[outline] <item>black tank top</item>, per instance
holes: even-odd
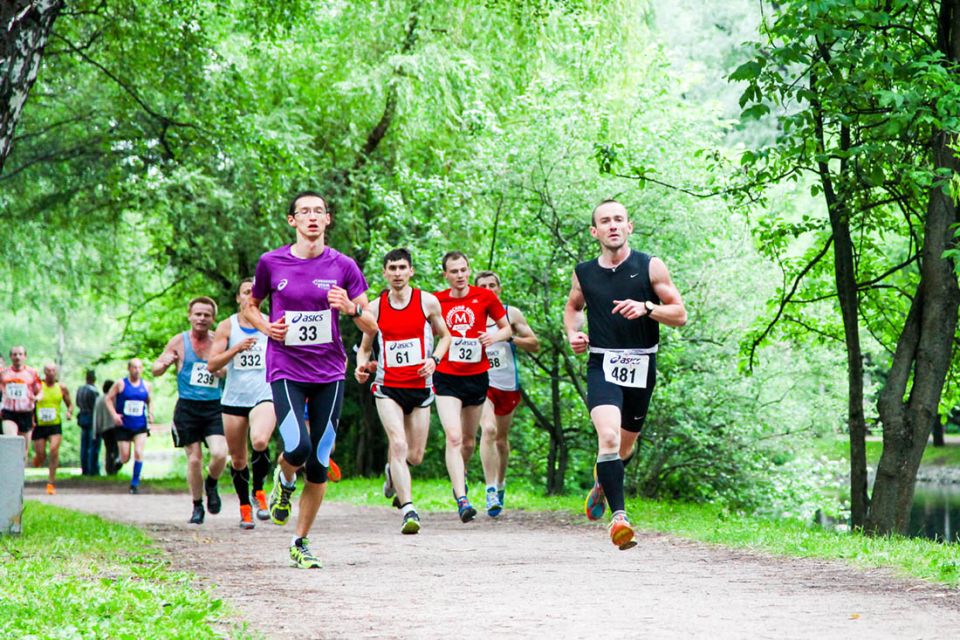
[[[654,291],[649,276],[650,255],[632,249],[629,256],[623,263],[612,269],[600,267],[598,259],[577,264],[575,271],[586,302],[590,346],[611,349],[653,348],[659,341],[659,323],[646,316],[631,321],[619,314],[613,315],[614,300],[630,299],[642,302],[649,300],[659,305],[660,300]]]

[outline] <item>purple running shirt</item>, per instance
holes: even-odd
[[[284,379],[307,383],[326,383],[345,379],[346,355],[338,327],[339,312],[330,309],[327,297],[329,289],[334,285],[344,288],[351,300],[366,292],[368,286],[362,273],[352,259],[327,246],[319,256],[309,259],[298,258],[292,254],[290,244],[260,256],[255,273],[252,296],[258,300],[270,300],[270,321],[274,322],[285,316],[289,327],[287,338],[282,342],[269,338],[266,354],[267,382]]]

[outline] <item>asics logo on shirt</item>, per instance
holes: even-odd
[[[287,279],[283,279],[278,283],[277,288],[278,291],[282,291],[287,285],[288,284],[288,280]]]

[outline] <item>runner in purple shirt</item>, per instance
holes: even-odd
[[[341,313],[350,316],[361,331],[375,334],[377,326],[374,316],[367,311],[366,282],[355,261],[325,245],[325,231],[332,221],[325,200],[319,193],[307,191],[294,196],[287,213],[287,223],[296,229],[296,242],[262,255],[257,265],[252,293],[242,311],[245,320],[269,337],[266,355],[267,380],[271,385],[277,419],[284,447],[277,466],[269,502],[271,521],[282,526],[289,520],[297,470],[305,468],[306,483],[300,499],[296,534],[290,548],[291,559],[296,567],[319,568],[323,564],[309,549],[307,537],[325,494],[330,454],[333,448],[343,398],[346,358],[338,324]],[[268,297],[270,301],[269,324],[261,315],[258,305]],[[304,420],[305,404],[309,413],[310,430]]]

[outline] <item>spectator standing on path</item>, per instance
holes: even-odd
[[[81,430],[80,454],[82,475],[87,476],[98,476],[100,472],[99,457],[101,442],[100,436],[93,427],[93,415],[97,399],[100,394],[95,385],[96,377],[94,370],[86,370],[86,383],[77,390],[76,397],[76,404],[78,412],[77,423]]]
[[[104,381],[102,388],[102,394],[96,400],[93,415],[93,430],[102,441],[104,445],[104,454],[105,460],[104,468],[107,475],[116,475],[121,466],[118,444],[115,438],[115,425],[112,415],[109,410],[107,396],[115,381],[109,380]]]

